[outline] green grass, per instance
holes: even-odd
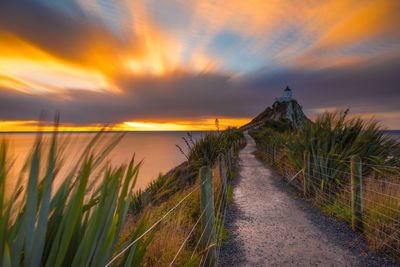
[[[352,211],[350,207],[344,205],[339,202],[338,201],[333,204],[329,202],[323,201],[319,202],[317,202],[317,206],[321,209],[326,213],[330,215],[341,219],[347,222],[351,222],[352,218]]]
[[[228,184],[227,187],[227,199],[228,203],[232,202],[233,200],[233,188],[232,186]]]
[[[143,193],[140,189],[133,194],[132,195],[130,201],[129,211],[133,214],[137,214],[141,211],[145,204],[144,201],[145,201],[143,198]]]

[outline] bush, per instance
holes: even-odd
[[[210,132],[203,136],[195,142],[191,139],[185,140],[187,145],[189,149],[189,153],[188,158],[189,162],[193,163],[199,168],[206,165],[209,166],[213,166],[215,163],[220,153],[225,153],[232,146],[233,142],[239,139],[244,137],[243,132],[236,128],[229,128],[220,133],[218,132]]]
[[[356,154],[361,158],[366,167],[362,169],[366,176],[372,171],[381,172],[390,171],[390,168],[378,166],[394,166],[397,157],[393,155],[394,151],[400,151],[398,142],[386,135],[382,127],[376,121],[365,121],[360,118],[348,119],[348,111],[342,112],[325,113],[317,117],[315,122],[308,121],[303,130],[281,132],[269,127],[264,127],[250,132],[259,147],[266,150],[275,145],[279,151],[283,151],[288,156],[290,161],[299,169],[303,169],[304,151],[310,152],[312,173],[311,174],[317,183],[326,188],[330,186],[336,187],[343,183],[345,178],[341,174],[343,170],[349,167],[351,157]]]
[[[349,166],[349,161],[353,155],[357,155],[362,158],[364,164],[385,165],[387,166],[392,147],[398,145],[393,139],[385,135],[383,129],[377,122],[361,120],[361,118],[347,119],[348,111],[342,112],[325,113],[319,116],[314,123],[308,122],[305,126],[303,130],[291,133],[287,139],[287,151],[293,161],[301,168],[303,159],[303,152],[308,150],[311,156],[312,168],[312,174],[320,184],[337,184],[343,182],[342,177],[339,173]],[[366,165],[363,171],[366,174],[372,170],[379,171],[386,171],[377,167],[370,168]]]

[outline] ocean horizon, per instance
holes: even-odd
[[[188,137],[187,133],[192,134],[194,141],[204,133],[204,131],[150,131],[146,132],[140,131],[135,132],[127,132],[122,139],[110,153],[107,157],[107,161],[113,166],[119,166],[122,164],[128,164],[134,154],[136,162],[144,160],[139,172],[136,189],[143,189],[161,173],[165,173],[185,161],[186,157],[180,151],[177,146],[181,147],[186,154],[188,150],[183,137]],[[20,132],[16,133],[1,133],[0,140],[6,140],[9,145],[10,158],[15,159],[12,175],[17,175],[33,146],[36,136],[35,132],[24,133]],[[64,151],[63,156],[65,164],[62,166],[62,170],[65,174],[76,162],[76,157],[90,141],[96,132],[91,132],[87,133],[83,132],[59,132],[58,136],[61,144],[64,141],[68,142],[68,151]],[[123,132],[105,132],[106,134],[102,136],[102,141],[101,145]],[[49,145],[52,132],[42,132],[45,147]]]

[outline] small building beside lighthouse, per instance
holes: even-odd
[[[279,102],[290,102],[292,99],[292,90],[287,86],[284,90],[284,92],[283,97],[281,97],[279,98]]]

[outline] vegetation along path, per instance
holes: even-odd
[[[254,140],[246,133],[247,146],[239,153],[240,163],[239,177],[235,181],[234,188],[234,203],[228,211],[226,226],[230,232],[231,237],[226,245],[222,246],[219,264],[221,266],[371,266],[389,266],[394,265],[392,261],[379,254],[369,251],[362,240],[344,223],[324,214],[316,208],[295,196],[295,190],[282,179],[269,167],[257,159],[254,155],[256,148]]]

